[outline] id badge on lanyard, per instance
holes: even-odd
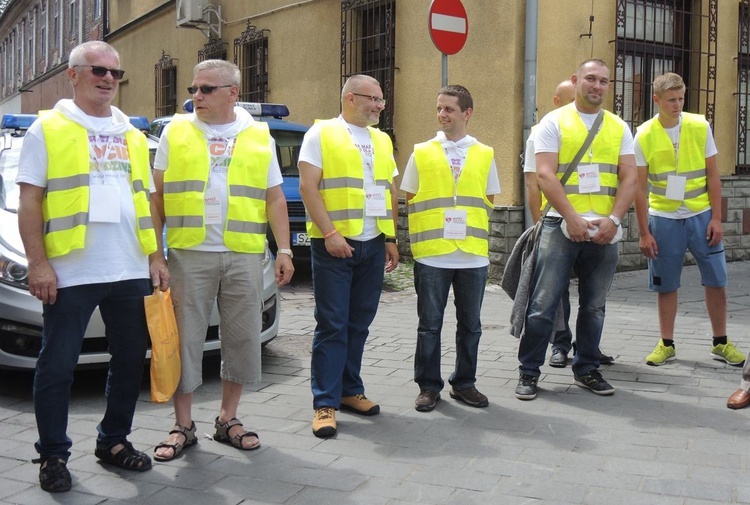
[[[467,224],[467,213],[466,209],[446,209],[444,215],[444,238],[447,239],[462,240],[466,238]]]
[[[385,186],[380,186],[375,184],[367,183],[365,187],[366,200],[365,215],[369,217],[383,217],[387,215],[386,200],[386,190]]]
[[[205,225],[217,225],[222,223],[222,210],[220,197],[218,188],[208,188],[205,193],[204,197],[205,209]]]
[[[577,170],[578,172],[578,179],[579,191],[582,193],[595,193],[600,191],[600,179],[599,164],[591,164],[587,165],[579,166]]]
[[[120,205],[120,187],[113,185],[102,185],[96,184],[89,187],[89,222],[112,223],[120,223],[121,212]]]

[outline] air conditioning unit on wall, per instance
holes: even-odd
[[[194,26],[195,23],[205,23],[204,14],[204,9],[208,4],[208,0],[177,0],[176,5],[176,26]]]

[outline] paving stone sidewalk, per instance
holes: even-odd
[[[415,297],[408,270],[402,264],[398,277],[389,282],[366,349],[363,371],[369,397],[381,402],[381,414],[370,419],[339,412],[339,435],[322,441],[311,434],[310,347],[314,325],[309,273],[301,272],[294,284],[282,290],[282,327],[279,337],[264,349],[263,383],[245,394],[239,410],[242,422],[260,434],[262,446],[258,451],[242,452],[211,440],[221,392],[216,360],[206,361],[205,382],[194,398],[194,415],[201,442],[172,463],[156,463],[152,471],[135,474],[101,466],[93,455],[96,427],[103,409],[103,371],[86,371],[76,375],[68,431],[75,444],[69,466],[75,480],[72,492],[50,496],[38,487],[33,443],[37,438],[31,398],[32,374],[1,372],[0,386],[0,504],[176,504],[227,505],[278,504],[397,505],[418,504],[626,504],[691,505],[750,502],[750,408],[736,412],[726,408],[726,398],[738,387],[741,370],[710,358],[710,330],[696,267],[687,268],[683,275],[676,335],[677,361],[661,367],[646,366],[644,357],[653,349],[659,336],[655,295],[647,291],[645,271],[617,274],[609,297],[602,349],[616,356],[616,364],[602,368],[605,377],[618,389],[613,397],[599,397],[572,384],[572,370],[543,367],[538,399],[526,403],[515,399],[517,341],[508,332],[511,302],[497,285],[488,285],[483,308],[483,327],[477,385],[490,399],[490,407],[478,410],[451,400],[446,390],[435,411],[421,414],[412,407],[418,390],[412,380],[417,318]],[[750,350],[750,263],[730,263],[728,334],[742,351]],[[144,382],[131,439],[139,449],[151,451],[171,427],[171,406],[150,403],[148,383]],[[455,356],[452,344],[455,322],[449,301],[444,330],[443,371],[447,380]]]

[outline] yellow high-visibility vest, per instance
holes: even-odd
[[[705,148],[707,139],[707,123],[704,116],[683,112],[679,138],[679,151],[677,157],[671,139],[657,118],[653,118],[638,127],[638,141],[648,166],[648,178],[651,185],[649,196],[649,207],[664,212],[674,212],[684,203],[687,208],[696,213],[711,208],[707,187]],[[686,178],[685,194],[683,200],[666,199],[667,180],[670,175],[679,175]]]
[[[336,230],[344,237],[353,237],[361,234],[364,228],[365,204],[364,170],[360,151],[351,139],[346,127],[339,119],[315,120],[321,124],[320,137],[323,167],[322,177],[318,188],[328,214]],[[385,187],[386,215],[376,217],[378,229],[388,237],[395,237],[395,230],[392,215],[391,191],[394,167],[392,143],[387,134],[375,128],[368,127],[372,142],[375,185]],[[324,234],[307,215],[307,231],[311,238],[323,238]]]
[[[604,110],[604,117],[599,131],[578,165],[578,169],[595,164],[599,166],[599,179],[600,189],[596,192],[580,193],[578,170],[574,170],[566,182],[564,188],[567,198],[578,214],[584,214],[591,211],[603,216],[611,215],[618,185],[618,163],[623,131],[622,122],[612,113]],[[579,115],[574,102],[555,110],[562,138],[558,159],[557,178],[561,179],[588,135],[588,130]],[[546,197],[542,196],[542,209],[546,204]]]
[[[164,203],[167,231],[167,243],[169,247],[184,249],[202,244],[206,236],[205,217],[205,194],[208,184],[210,161],[207,138],[185,115],[175,115],[170,125],[168,135],[169,147],[168,168],[164,173]],[[266,213],[266,197],[268,170],[272,158],[269,127],[266,123],[256,121],[236,137],[227,172],[228,197],[226,221],[224,225],[224,243],[231,251],[243,253],[260,253],[264,252],[267,220]]]
[[[90,192],[89,188],[90,158],[88,134],[86,128],[69,119],[57,110],[39,111],[48,159],[48,175],[47,186],[42,205],[44,224],[44,241],[47,257],[51,258],[65,255],[74,250],[84,248],[88,217]],[[136,218],[136,234],[144,254],[148,255],[158,250],[151,216],[149,198],[149,154],[145,136],[136,129],[131,129],[124,134],[129,156],[131,186]]]
[[[435,140],[415,145],[414,152],[414,159],[419,176],[419,188],[413,199],[409,202],[408,215],[411,249],[415,259],[449,254],[459,249],[467,253],[488,257],[489,216],[493,209],[493,203],[486,197],[487,182],[494,154],[493,149],[479,142],[469,147],[462,171],[456,184],[450,166],[440,143]],[[466,238],[461,240],[444,239],[444,231],[445,209],[466,209],[467,217]]]

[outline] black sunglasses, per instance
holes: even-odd
[[[191,86],[186,89],[191,94],[195,94],[199,89],[202,94],[206,95],[214,93],[217,89],[221,88],[225,88],[232,87],[232,83],[227,85],[215,86],[206,85],[198,86]]]
[[[91,68],[92,74],[98,77],[105,77],[108,71],[115,80],[119,80],[123,78],[125,71],[120,69],[111,69],[106,67],[91,65],[75,65],[75,67],[87,67]]]

